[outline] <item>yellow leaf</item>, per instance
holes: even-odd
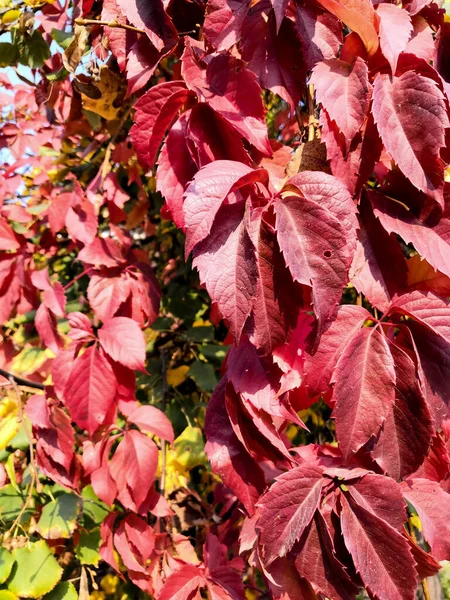
[[[422,531],[422,525],[420,520],[418,516],[416,515],[412,515],[409,519],[410,522],[417,530]]]
[[[205,464],[206,460],[206,456],[204,450],[204,440],[200,428],[196,427],[188,426],[179,437],[174,440],[174,447],[176,455],[176,462],[183,467],[190,469],[199,465]]]
[[[17,419],[18,409],[17,400],[7,396],[0,403],[0,450],[3,450],[9,443],[17,433],[20,427],[20,424]]]
[[[168,369],[166,374],[167,378],[167,383],[172,386],[176,387],[182,384],[186,380],[188,371],[189,371],[190,367],[186,365],[183,365],[179,367],[174,369]]]
[[[115,595],[120,582],[118,575],[108,574],[101,579],[100,586],[106,595]]]
[[[82,100],[84,109],[95,113],[108,120],[112,120],[116,118],[121,107],[115,108],[114,103],[117,99],[122,87],[122,81],[119,75],[115,74],[108,67],[103,66],[100,72],[100,79],[94,83],[101,93],[101,97],[97,99],[90,98],[82,93]]]
[[[13,372],[16,373],[23,374],[32,373],[38,370],[48,358],[54,357],[54,354],[50,350],[36,347],[29,347],[24,349],[17,355],[13,359],[11,367]]]
[[[12,9],[7,11],[3,14],[1,19],[3,24],[9,24],[14,22],[18,20],[21,14],[21,11],[17,9]]]

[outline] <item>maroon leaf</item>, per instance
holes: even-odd
[[[99,426],[103,424],[113,404],[115,393],[115,378],[111,366],[102,352],[98,350],[96,346],[91,346],[73,362],[64,392],[64,399],[67,407],[74,421],[82,428],[87,429],[91,436]]]
[[[392,76],[385,74],[378,74],[375,80],[373,98],[373,114],[384,145],[402,171],[419,190],[435,189],[426,171],[427,158],[438,156],[440,150],[445,144],[444,136],[446,127],[450,125],[442,92],[434,81],[414,71],[408,71],[390,81]],[[430,135],[424,136],[424,127]]]
[[[450,556],[450,525],[447,512],[444,508],[450,506],[450,495],[442,489],[439,483],[420,478],[407,481],[402,484],[403,493],[406,499],[413,505],[417,512],[421,521],[424,536],[431,548],[432,553],[437,560],[448,560]]]
[[[319,63],[315,66],[310,80],[314,85],[317,99],[327,111],[330,118],[335,121],[339,129],[344,135],[347,147],[356,134],[361,128],[368,111],[371,89],[368,78],[368,69],[366,64],[359,56],[352,65],[338,59],[330,59]]]
[[[174,45],[176,38],[176,31],[164,8],[164,4],[162,0],[154,0],[149,4],[144,0],[117,0],[117,4],[123,13],[134,26],[145,31],[152,43],[159,51],[165,47]]]
[[[413,28],[409,13],[404,9],[392,4],[383,3],[378,5],[377,10],[377,14],[380,19],[379,31],[380,35],[380,46],[383,54],[390,64],[393,76],[396,72],[398,57],[405,49],[410,38]]]
[[[131,369],[136,369],[145,373],[145,361],[146,347],[143,334],[139,326],[134,320],[124,317],[114,317],[104,323],[98,331],[98,335],[101,345],[106,353],[114,360]]]
[[[162,83],[153,87],[141,97],[136,104],[135,123],[130,133],[140,161],[147,168],[152,168],[154,164],[158,150],[165,134],[178,112],[190,95],[183,81],[171,81]]]
[[[205,586],[206,582],[204,575],[200,569],[194,565],[186,564],[171,574],[167,579],[162,588],[158,597],[159,600],[191,600],[199,588]]]
[[[410,293],[395,297],[392,303],[391,312],[397,312],[408,316],[416,320],[424,325],[433,332],[440,336],[448,343],[450,343],[450,300],[436,295],[431,292],[424,292],[417,290]]]
[[[233,431],[225,406],[225,393],[226,381],[224,378],[218,385],[208,404],[205,421],[205,432],[207,439],[205,449],[214,472],[216,472],[242,503],[250,516],[254,513],[254,506],[265,485],[263,472],[259,466],[247,452]]]
[[[285,556],[300,538],[310,523],[319,505],[324,480],[320,469],[306,464],[295,468],[279,476],[269,490],[258,502],[260,516],[257,525],[261,545],[263,549],[263,555],[264,563],[268,565],[277,558]]]
[[[195,247],[193,265],[198,269],[201,281],[206,287],[213,302],[216,302],[223,316],[228,322],[234,337],[238,341],[245,323],[251,311],[256,291],[256,285],[257,273],[255,251],[245,226],[244,206],[241,204],[225,205],[217,212],[216,220],[220,225],[214,228],[209,236]]]
[[[411,358],[401,349],[394,344],[390,344],[390,350],[394,361],[396,377],[395,394],[395,400],[387,417],[373,453],[374,458],[387,474],[397,480],[401,480],[415,471],[423,461],[429,450],[432,436],[434,432],[433,422],[419,378],[417,370]]]
[[[207,10],[204,25],[204,30],[205,36],[212,45],[218,50],[226,50],[239,41],[243,22],[247,15],[251,0],[210,0],[207,5]]]
[[[413,600],[415,596],[416,580],[415,563],[410,551],[408,543],[404,537],[384,521],[363,507],[343,499],[341,516],[342,530],[346,546],[350,553],[356,568],[360,575],[367,589],[380,600]]]
[[[348,273],[352,257],[347,241],[347,234],[342,224],[329,212],[316,203],[304,198],[290,197],[277,199],[275,203],[277,238],[286,263],[295,281],[312,287],[314,309],[322,325],[333,313],[342,293],[343,288],[347,281]]]
[[[335,320],[330,325],[328,329],[322,334],[317,351],[312,356],[308,356],[306,360],[305,371],[305,381],[313,396],[323,393],[327,391],[332,377],[333,371],[339,358],[348,344],[358,332],[366,320],[371,319],[371,315],[365,308],[352,305],[346,305],[338,307]]]
[[[334,390],[333,397],[336,403],[333,414],[336,420],[336,433],[343,456],[347,459],[373,437],[377,435],[388,415],[395,398],[395,373],[393,360],[386,340],[378,330],[373,328],[362,328],[346,346],[339,359],[333,373]]]
[[[247,69],[242,61],[228,54],[220,54],[212,57],[204,71],[200,65],[190,44],[187,41],[182,60],[182,72],[188,88],[195,92],[199,98],[204,98],[212,108],[220,114],[244,137],[265,155],[271,155],[271,149],[267,135],[267,130],[264,119],[264,109],[261,99],[261,90],[255,80],[255,76]]]
[[[217,160],[199,170],[186,190],[183,208],[186,233],[186,254],[190,253],[195,246],[209,235],[215,217],[222,204],[231,193],[247,185],[257,182],[268,183],[268,175],[266,169],[259,169],[255,170],[244,164],[238,162]]]
[[[303,43],[302,48],[305,55],[306,67],[310,71],[318,62],[337,57],[342,40],[342,29],[339,20],[330,13],[318,10],[315,6],[308,6],[296,5],[296,26]]]

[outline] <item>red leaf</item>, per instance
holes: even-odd
[[[101,345],[107,354],[114,360],[131,369],[139,370],[146,373],[145,366],[146,345],[143,334],[139,326],[134,320],[124,317],[114,317],[103,324],[98,331],[98,335]]]
[[[186,254],[190,253],[195,246],[209,235],[215,217],[222,204],[231,193],[247,185],[258,182],[268,183],[268,175],[266,169],[259,169],[255,170],[244,164],[233,161],[217,160],[202,168],[196,175],[186,190],[183,208],[186,233]]]
[[[91,346],[73,362],[64,392],[64,400],[73,419],[79,427],[87,429],[91,436],[99,426],[103,424],[113,404],[115,393],[115,378],[111,367],[104,355],[96,346]]]
[[[57,329],[56,319],[53,313],[47,308],[45,304],[41,304],[36,311],[35,322],[35,326],[42,341],[46,347],[56,354],[58,354],[59,350],[63,345],[62,339]]]
[[[228,322],[233,336],[238,341],[245,323],[251,311],[256,291],[257,273],[255,251],[245,226],[244,206],[241,204],[225,205],[217,212],[216,221],[219,225],[213,229],[210,235],[195,247],[193,265],[198,269],[201,281],[206,287],[213,302],[216,302],[223,316]]]
[[[311,78],[311,82],[315,87],[317,99],[327,111],[330,118],[335,121],[339,129],[344,135],[347,147],[356,134],[361,128],[369,108],[371,89],[368,77],[368,68],[366,64],[361,58],[357,57],[356,61],[351,65],[339,59],[331,59],[318,63],[314,68]]]
[[[336,433],[343,456],[346,460],[374,436],[378,434],[394,402],[395,396],[395,373],[393,361],[388,345],[384,337],[376,328],[362,328],[347,345],[339,359],[333,373],[334,388],[333,397],[336,403],[333,414],[336,420]]]
[[[97,233],[98,223],[94,207],[88,200],[83,198],[77,205],[69,207],[65,219],[65,225],[70,236],[86,245],[90,244],[94,239]]]
[[[218,474],[224,482],[234,493],[244,506],[249,515],[254,514],[254,506],[265,485],[263,472],[259,466],[247,452],[233,431],[225,406],[225,394],[226,380],[223,379],[216,388],[208,404],[205,421],[205,432],[207,439],[205,449],[214,472]]]
[[[172,443],[174,440],[174,435],[172,425],[168,418],[162,411],[151,405],[147,405],[143,406],[139,406],[127,416],[127,421],[136,425],[143,431],[152,433]]]
[[[152,0],[151,4],[143,0],[117,0],[117,4],[121,11],[134,26],[145,31],[154,46],[160,51],[167,46],[172,47],[175,43],[177,35],[172,22],[165,11],[163,0]]]
[[[89,302],[97,317],[104,322],[111,318],[116,314],[122,303],[126,301],[130,293],[130,287],[128,281],[121,276],[121,271],[117,269],[106,270],[106,269],[93,274],[90,279],[87,292]]]
[[[203,587],[207,584],[203,573],[199,568],[194,565],[186,564],[177,570],[168,577],[163,586],[158,597],[158,600],[191,600],[200,587]]]
[[[171,81],[158,84],[153,87],[141,97],[135,105],[135,123],[130,132],[140,162],[148,169],[153,167],[161,143],[166,132],[182,106],[188,99],[189,93],[183,81]]]
[[[0,251],[10,250],[14,250],[20,248],[20,243],[17,237],[12,229],[8,223],[4,218],[0,216]]]
[[[380,20],[379,30],[381,51],[390,64],[393,76],[396,72],[398,57],[404,51],[411,36],[413,28],[409,13],[404,9],[392,4],[383,3],[378,5],[377,9],[377,13]]]
[[[303,43],[302,50],[305,56],[307,70],[311,70],[318,62],[337,57],[342,41],[342,28],[340,23],[336,17],[330,13],[321,11],[313,6],[296,5],[296,26]]]
[[[266,156],[272,154],[264,118],[264,109],[261,98],[261,90],[255,80],[255,76],[247,69],[242,61],[229,54],[214,55],[208,63],[206,70],[202,69],[198,63],[191,45],[186,37],[186,46],[182,58],[182,73],[188,87],[220,114],[244,137]]]
[[[88,317],[82,313],[76,311],[68,315],[68,319],[70,327],[69,334],[70,338],[77,341],[92,338],[94,337],[94,334],[91,323]]]
[[[247,15],[251,0],[209,0],[204,25],[204,33],[209,42],[219,51],[228,49],[239,41],[243,22]]]
[[[349,504],[344,498],[342,502],[341,522],[345,543],[351,555],[356,568],[360,575],[367,589],[380,600],[413,600],[415,596],[416,580],[415,564],[407,542],[403,536],[385,522],[364,508],[353,503]]]
[[[188,113],[184,113],[171,129],[168,134],[158,159],[158,165],[156,175],[156,180],[157,190],[164,196],[166,205],[177,227],[184,229],[183,196],[187,183],[191,181],[197,169],[189,151],[186,141],[187,133],[187,119]]]
[[[295,281],[312,287],[314,309],[322,326],[327,319],[331,317],[342,294],[342,290],[348,279],[348,272],[352,258],[351,251],[348,246],[347,233],[342,224],[328,211],[318,204],[307,199],[292,196],[277,199],[274,204],[276,219],[277,238],[286,263]]]
[[[294,23],[289,19],[283,19],[277,26],[268,1],[262,1],[253,7],[244,23],[242,30],[241,50],[242,58],[248,65],[248,69],[255,73],[261,86],[277,94],[287,102],[294,109],[300,99],[300,90],[306,76],[306,68],[304,64],[301,44],[296,32]]]
[[[275,16],[277,28],[277,33],[278,35],[283,20],[290,0],[270,0],[272,5]]]
[[[338,307],[335,320],[330,325],[328,329],[322,334],[317,351],[311,356],[307,357],[305,368],[305,382],[314,397],[328,390],[334,369],[339,358],[348,344],[359,331],[366,320],[371,319],[371,315],[365,308],[353,305],[346,305]]]
[[[332,598],[338,598],[344,600],[350,600],[354,598],[357,591],[356,586],[351,582],[342,565],[335,556],[333,541],[324,519],[317,510],[315,518],[312,522],[308,532],[300,544],[300,549],[295,564],[298,574],[311,582],[316,593]]]
[[[380,221],[386,232],[399,234],[407,244],[413,244],[418,253],[423,257],[436,269],[450,277],[450,250],[449,239],[445,234],[448,224],[447,219],[443,218],[437,227],[433,228],[424,224],[408,210],[396,203],[390,201],[383,195],[372,192],[370,196],[375,215]]]
[[[450,494],[444,491],[439,483],[419,478],[407,481],[402,484],[403,493],[406,499],[413,505],[417,512],[421,521],[423,533],[426,540],[430,546],[433,556],[438,560],[449,560],[450,554],[450,525],[447,507],[450,506]]]
[[[391,312],[397,312],[408,316],[416,320],[424,325],[433,332],[440,336],[448,343],[450,343],[450,300],[436,295],[431,292],[424,292],[417,290],[410,293],[394,298],[391,308]]]
[[[390,344],[390,349],[394,362],[396,375],[395,400],[387,417],[373,453],[375,459],[387,475],[397,480],[401,480],[412,473],[421,465],[429,450],[431,441],[434,431],[433,423],[416,368],[411,358],[401,349],[393,344]]]
[[[361,38],[364,43],[369,55],[375,54],[379,44],[377,30],[377,17],[370,0],[320,0],[320,4],[331,13],[337,17],[350,29],[357,33]]]
[[[97,237],[93,242],[81,250],[78,255],[78,260],[82,261],[88,264],[106,267],[115,267],[124,262],[124,260],[119,244],[115,241],[111,239]]]
[[[426,167],[428,159],[438,156],[440,150],[445,144],[445,129],[450,125],[443,95],[435,81],[413,71],[408,71],[390,81],[392,76],[385,74],[378,74],[375,80],[373,98],[373,114],[384,145],[402,171],[418,189],[424,191],[435,187],[428,176]],[[424,131],[430,132],[424,136]]]
[[[320,469],[306,464],[295,468],[279,476],[269,490],[258,502],[260,516],[257,525],[260,542],[262,546],[264,563],[270,565],[276,558],[286,556],[302,535],[310,523],[319,505],[324,480]]]
[[[152,487],[157,468],[158,458],[158,449],[154,442],[145,435],[135,430],[129,430],[125,432],[123,440],[119,444],[109,465],[110,472],[117,485],[118,491],[118,498],[128,509],[138,512],[148,495]]]

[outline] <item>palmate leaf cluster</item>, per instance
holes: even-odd
[[[0,0],[0,327],[0,600],[23,598],[74,599],[237,600],[267,598],[278,600],[412,600],[435,589],[450,557],[450,217],[448,199],[450,152],[450,28],[445,5],[423,0],[397,4],[364,0],[87,0],[48,2]]]

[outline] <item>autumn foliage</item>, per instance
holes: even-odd
[[[441,4],[428,0],[412,0],[402,4],[364,0],[82,0],[68,1],[0,0],[0,155],[0,387],[0,599],[151,598],[158,600],[326,600],[414,600],[416,593],[430,600],[429,583],[450,555],[450,18]]]

